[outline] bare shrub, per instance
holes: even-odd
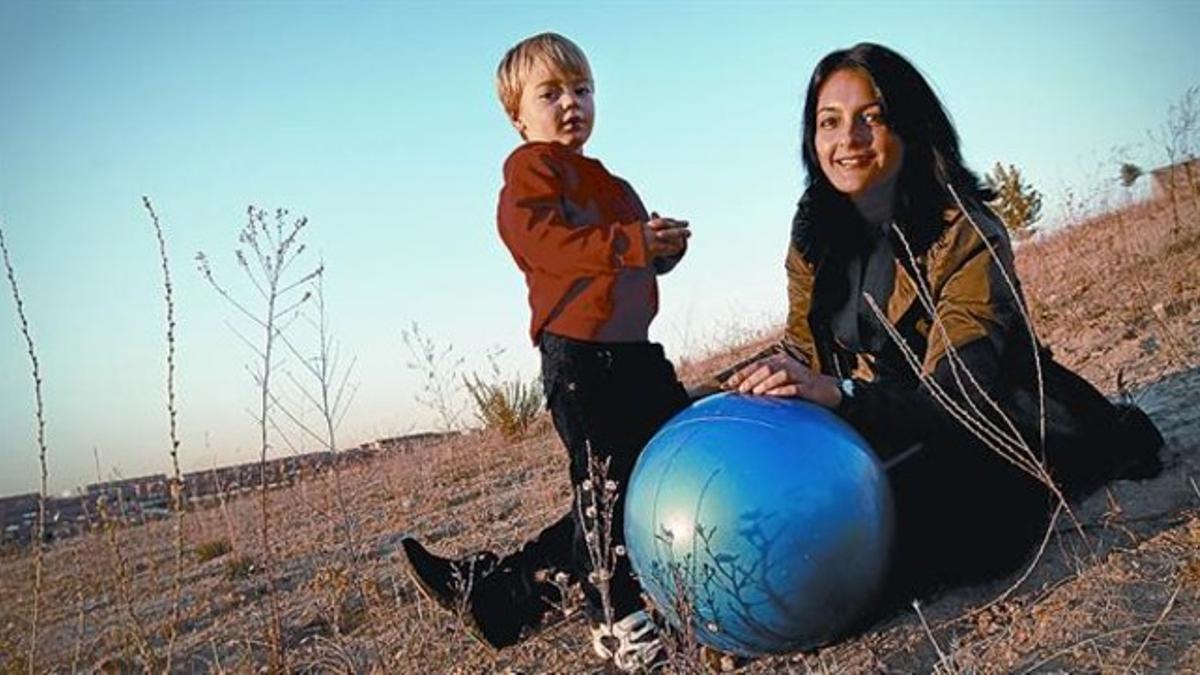
[[[256,561],[252,556],[246,555],[238,555],[226,561],[224,565],[224,575],[225,579],[232,582],[237,581],[251,577],[256,572]]]
[[[272,668],[286,669],[286,651],[282,633],[282,622],[278,602],[270,536],[271,515],[269,511],[267,494],[268,486],[267,457],[271,446],[271,430],[278,432],[278,424],[274,418],[276,400],[273,394],[271,376],[279,361],[277,348],[280,337],[310,296],[306,285],[320,274],[320,268],[300,273],[292,273],[292,268],[306,248],[298,239],[308,221],[302,217],[290,221],[287,209],[277,209],[270,223],[266,211],[252,207],[247,208],[247,221],[240,232],[235,257],[245,276],[258,293],[262,306],[253,311],[217,281],[212,272],[207,256],[201,252],[196,257],[201,274],[220,295],[263,333],[257,343],[243,337],[243,341],[255,352],[257,359],[252,373],[259,392],[259,407],[255,416],[259,431],[260,478],[259,487],[261,527],[260,536],[264,559],[262,570],[266,579],[269,612],[268,640],[271,650]]]
[[[1173,226],[1173,234],[1178,235],[1182,228],[1180,208],[1182,197],[1195,198],[1197,181],[1191,161],[1195,158],[1197,135],[1200,131],[1200,85],[1189,87],[1177,102],[1169,105],[1167,118],[1158,129],[1147,131],[1151,142],[1160,147],[1167,162],[1165,193],[1170,203]]]
[[[234,549],[228,539],[222,538],[201,543],[193,549],[193,553],[198,563],[203,563],[223,556]]]
[[[538,378],[527,381],[516,375],[509,377],[502,376],[497,360],[500,353],[494,352],[488,355],[491,368],[490,379],[484,380],[477,372],[462,379],[474,405],[474,414],[485,429],[499,433],[508,441],[517,441],[526,437],[542,410],[544,402],[543,395]]]
[[[406,363],[406,367],[418,374],[421,382],[419,390],[414,396],[417,402],[431,411],[436,417],[438,431],[446,432],[460,430],[466,404],[461,400],[459,384],[465,358],[456,354],[452,344],[441,346],[431,337],[421,332],[419,324],[415,322],[401,332],[402,341],[408,351],[411,360]]]
[[[152,671],[160,669],[161,665],[145,631],[146,622],[135,606],[135,595],[133,590],[126,545],[118,535],[118,526],[126,521],[122,518],[119,524],[108,510],[108,495],[104,494],[96,502],[102,529],[109,551],[112,569],[115,574],[115,580],[126,625],[125,629],[143,664],[143,669]]]

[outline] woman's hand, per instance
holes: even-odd
[[[802,398],[831,409],[835,408],[841,403],[842,395],[837,378],[814,372],[803,363],[789,355],[781,353],[772,355],[749,365],[737,372],[723,384],[725,389],[747,394]]]

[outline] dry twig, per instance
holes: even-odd
[[[175,334],[174,299],[164,233],[157,215],[149,198],[143,195],[143,205],[148,213],[154,228],[163,278],[164,298],[166,310],[166,343],[167,347],[166,366],[166,386],[169,429],[169,453],[173,470],[170,492],[172,507],[175,512],[174,525],[175,563],[172,587],[171,614],[169,622],[165,670],[171,671],[174,645],[178,634],[184,551],[183,524],[185,510],[182,499],[183,485],[178,453],[180,445],[177,428],[177,414],[175,390]]]
[[[35,413],[40,469],[40,482],[38,506],[38,516],[34,547],[35,551],[33,604],[30,619],[30,638],[28,662],[28,672],[32,674],[36,669],[36,659],[40,613],[40,605],[43,577],[45,522],[45,508],[48,475],[47,462],[47,446],[45,436],[45,422],[40,367],[20,292],[2,228],[0,228],[0,249],[20,325],[21,333],[25,341],[34,383]]]

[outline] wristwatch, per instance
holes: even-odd
[[[838,381],[838,388],[841,393],[841,397],[839,402],[834,411],[842,417],[846,417],[850,412],[850,408],[855,397],[856,389],[854,380],[850,378],[845,378]]]
[[[849,378],[844,378],[839,383],[839,388],[842,394],[843,400],[848,400],[854,398],[855,394],[855,384],[853,379]]]

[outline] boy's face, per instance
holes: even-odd
[[[515,128],[528,141],[554,142],[563,144],[579,153],[590,136],[594,119],[594,106],[591,80],[585,77],[565,78],[552,70],[539,60],[534,66],[522,91],[517,117],[512,121]]]

